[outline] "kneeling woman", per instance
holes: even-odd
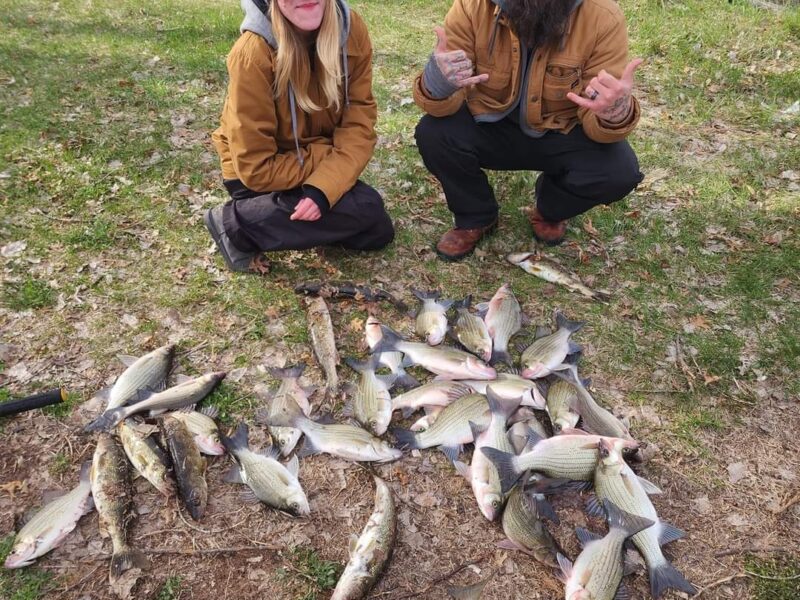
[[[221,159],[224,184],[232,200],[207,212],[204,220],[229,269],[248,272],[252,259],[264,252],[336,244],[355,250],[378,250],[393,240],[394,230],[379,193],[358,179],[372,155],[376,141],[375,126],[377,110],[372,92],[371,45],[364,21],[341,0],[241,0],[246,13],[239,37],[228,57],[229,86],[220,126],[212,136]]]

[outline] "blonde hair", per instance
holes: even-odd
[[[275,71],[274,94],[278,97],[286,93],[290,83],[298,105],[306,112],[313,112],[334,106],[338,110],[341,104],[339,90],[342,74],[340,39],[341,28],[340,17],[340,8],[336,0],[326,0],[321,24],[316,36],[316,53],[322,66],[322,71],[319,75],[327,106],[320,107],[310,99],[308,91],[311,77],[311,67],[307,46],[300,34],[282,13],[276,0],[270,2],[270,16],[277,45],[277,53]]]

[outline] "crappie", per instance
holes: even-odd
[[[204,476],[206,465],[205,459],[201,456],[191,434],[183,422],[168,415],[158,420],[165,443],[170,453],[181,499],[194,520],[202,519],[207,503],[208,489]]]
[[[119,358],[127,368],[117,379],[110,389],[99,393],[101,397],[107,395],[107,403],[106,410],[117,408],[135,399],[139,390],[155,390],[164,389],[165,382],[172,368],[175,350],[175,344],[168,344],[138,358],[120,355]]]
[[[175,484],[169,476],[166,457],[151,436],[156,428],[148,425],[138,424],[127,418],[117,426],[117,432],[126,455],[136,470],[156,488],[159,492],[168,497],[172,496],[176,491]]]
[[[337,367],[341,362],[336,347],[334,333],[329,311],[327,305],[322,297],[318,297],[307,300],[307,320],[309,333],[312,341],[312,346],[316,357],[326,376],[326,398],[331,399],[339,393],[339,381]]]
[[[484,320],[470,312],[471,296],[467,296],[464,300],[454,304],[457,311],[457,317],[451,333],[462,346],[486,362],[491,361],[493,342]]]
[[[388,368],[396,376],[395,385],[408,388],[413,388],[421,385],[415,378],[406,372],[402,365],[402,360],[403,356],[401,352],[385,352],[379,354],[379,359],[380,363]],[[382,324],[375,316],[369,315],[366,322],[365,329],[366,341],[370,351],[372,351],[382,338]]]
[[[362,376],[355,386],[352,398],[345,407],[345,416],[352,416],[364,427],[376,436],[380,436],[385,433],[391,420],[392,412],[392,401],[390,396],[389,389],[394,380],[394,376],[377,376],[374,371],[378,366],[378,355],[373,355],[368,362],[359,362],[352,359],[346,359],[346,363]]]
[[[263,453],[252,452],[248,447],[248,426],[244,423],[240,423],[233,435],[229,437],[222,435],[222,441],[237,463],[226,477],[226,481],[247,484],[258,500],[280,510],[284,510],[296,515],[308,515],[310,510],[307,498],[298,480],[299,461],[295,455],[285,466],[276,460],[280,452],[273,445]]]
[[[560,311],[556,316],[558,329],[555,333],[535,340],[521,355],[521,365],[523,369],[520,376],[530,379],[544,378],[565,363],[566,355],[581,351],[581,347],[570,340],[571,334],[580,329],[584,324],[583,322],[573,322],[568,320]]]
[[[421,302],[416,317],[416,332],[418,336],[426,340],[427,344],[434,346],[440,344],[443,340],[447,332],[448,325],[446,312],[454,302],[450,300],[439,300],[439,292],[429,292],[427,293],[416,290],[411,291]]]
[[[488,332],[493,341],[493,346],[491,363],[502,362],[508,365],[512,365],[512,361],[508,351],[508,344],[511,338],[522,328],[522,315],[521,308],[509,284],[505,282],[496,292],[488,304],[488,309],[484,318]]]
[[[560,284],[587,297],[605,303],[612,297],[608,292],[600,290],[593,290],[587,287],[576,277],[567,273],[557,264],[534,253],[512,253],[506,257],[509,262],[520,267],[527,272],[549,282]]]
[[[281,369],[277,368],[269,369],[270,374],[274,377],[281,380],[281,384],[276,393],[269,392],[262,395],[269,405],[264,411],[268,417],[272,414],[282,413],[291,414],[295,413],[309,415],[311,410],[307,394],[299,384],[299,379],[305,369],[305,365],[298,365]],[[268,426],[271,436],[283,456],[288,456],[294,448],[302,434],[300,430],[296,428]]]
[[[408,417],[415,411],[426,406],[446,406],[458,398],[472,392],[472,388],[463,382],[448,380],[436,380],[399,395],[392,399],[392,410],[401,410],[404,418]]]
[[[224,455],[225,449],[221,442],[219,430],[214,419],[218,416],[218,409],[213,406],[206,406],[197,411],[191,408],[174,411],[171,416],[179,420],[183,421],[187,428],[194,437],[194,440],[201,452],[208,455]]]
[[[131,486],[127,460],[122,449],[112,436],[101,432],[97,442],[90,474],[92,496],[98,511],[100,525],[110,536],[113,548],[110,566],[110,579],[115,580],[125,571],[133,567],[146,568],[149,563],[142,553],[128,545],[127,539],[129,526],[134,517],[133,492]]]
[[[510,373],[498,373],[495,380],[462,380],[462,382],[470,386],[474,391],[485,394],[487,387],[491,386],[497,395],[504,399],[519,399],[521,406],[527,406],[542,410],[545,408],[546,402],[536,383],[518,375]]]
[[[350,545],[350,558],[340,578],[330,600],[360,600],[366,597],[391,557],[396,537],[396,513],[392,493],[386,483],[378,477],[374,477],[376,486],[375,501],[375,508],[358,540]]]
[[[79,484],[70,491],[45,505],[28,520],[16,535],[13,546],[4,563],[5,568],[12,569],[32,565],[34,561],[59,545],[76,526],[80,518],[92,510],[91,487],[89,475],[91,463],[87,462],[82,466]]]

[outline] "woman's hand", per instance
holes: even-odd
[[[602,70],[589,82],[584,91],[586,99],[571,92],[567,94],[567,98],[580,106],[588,109],[601,119],[609,123],[621,123],[629,116],[631,107],[631,94],[634,81],[634,72],[644,60],[638,58],[633,60],[626,66],[620,80]]]
[[[303,197],[298,203],[294,211],[290,217],[290,220],[313,221],[318,220],[321,216],[320,210],[316,203],[309,197]]]

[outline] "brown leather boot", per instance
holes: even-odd
[[[562,221],[554,222],[545,220],[536,207],[525,209],[525,214],[532,228],[535,237],[546,244],[552,246],[560,244],[564,239],[567,228],[567,221]]]
[[[492,233],[496,229],[497,221],[494,222],[484,227],[473,229],[463,229],[453,228],[442,236],[436,245],[435,249],[439,257],[448,261],[457,261],[467,256],[473,252],[479,242],[484,236]]]

